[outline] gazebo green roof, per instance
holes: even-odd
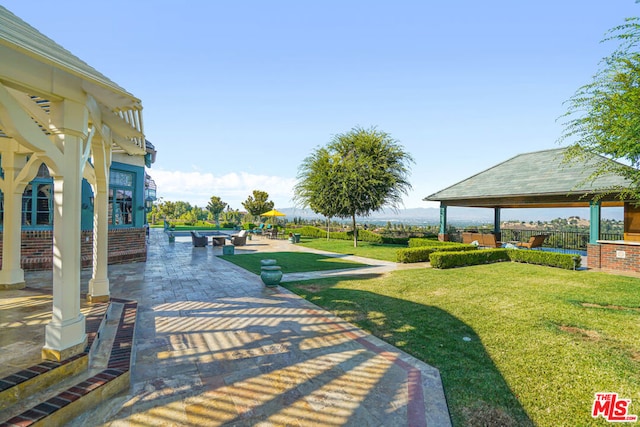
[[[591,155],[585,160],[564,161],[566,148],[559,148],[518,155],[425,198],[426,201],[439,201],[449,206],[490,207],[512,208],[521,207],[559,207],[586,206],[595,195],[607,193],[602,199],[602,204],[606,206],[622,205],[621,201],[616,198],[617,189],[628,187],[629,182],[621,176],[612,174],[601,176],[591,182],[586,179],[595,171],[598,164],[613,161],[599,155]]]

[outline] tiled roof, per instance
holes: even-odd
[[[586,161],[564,162],[564,155],[566,148],[560,148],[518,155],[427,197],[425,200],[447,202],[464,201],[466,206],[483,205],[483,200],[495,205],[501,205],[500,199],[504,200],[505,205],[520,199],[525,204],[530,204],[533,199],[542,204],[545,198],[561,202],[566,199],[567,203],[584,200],[584,196],[602,193],[602,189],[626,187],[628,183],[623,177],[616,175],[601,176],[594,181],[585,181],[595,171],[597,163],[613,161],[601,156],[593,155]]]

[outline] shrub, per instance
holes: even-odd
[[[321,228],[310,226],[304,226],[300,228],[299,228],[297,232],[301,234],[302,236],[316,238],[321,238],[326,237],[326,230],[322,230]]]
[[[454,247],[461,243],[451,242],[446,242],[440,241],[436,239],[424,238],[412,238],[408,240],[408,245],[410,248],[415,247],[423,247],[427,246],[432,247],[449,246]]]
[[[449,252],[451,249],[442,249],[439,251],[435,251],[428,256],[432,267],[437,268],[449,268],[482,264],[494,262],[510,261],[528,263],[572,270],[580,266],[581,258],[579,255],[564,254],[549,252],[529,250],[509,249],[492,249],[480,250],[469,253],[453,252]]]
[[[509,249],[508,253],[510,261],[549,266],[572,270],[580,267],[581,261],[581,257],[578,255],[566,254],[533,250],[527,250]]]
[[[432,253],[429,258],[432,268],[439,268],[443,269],[464,266],[483,264],[497,262],[508,261],[509,258],[507,249],[485,249],[481,250],[465,252],[452,252],[444,250]]]
[[[366,242],[377,243],[382,244],[383,240],[381,235],[367,230],[358,230],[358,240]],[[353,237],[353,233],[351,232],[350,234],[352,239]]]
[[[396,252],[396,261],[402,263],[409,263],[424,262],[428,261],[431,254],[435,252],[444,251],[474,251],[477,249],[475,246],[457,243],[449,246],[432,246],[412,247],[404,249],[398,249]]]
[[[326,238],[327,234],[326,230],[317,227],[309,226],[306,226],[296,229],[296,232],[306,237],[319,238]],[[384,243],[381,235],[371,232],[367,230],[358,230],[358,240],[375,243]],[[328,236],[332,239],[343,240],[353,240],[353,231],[348,231],[346,232],[330,232]]]
[[[228,229],[234,228],[236,227],[236,223],[230,222],[222,222],[220,225],[221,228]]]
[[[384,236],[383,234],[382,238],[382,242],[383,244],[402,245],[408,245],[409,238],[407,237],[396,237]]]

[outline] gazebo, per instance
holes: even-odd
[[[0,5],[0,138],[2,210],[2,268],[0,272],[0,289],[18,289],[24,286],[23,268],[25,227],[30,227],[31,236],[44,235],[49,246],[49,263],[53,271],[53,299],[52,320],[46,325],[45,341],[42,353],[45,359],[63,360],[84,350],[86,339],[84,317],[80,311],[80,277],[83,254],[81,241],[90,245],[88,259],[92,260],[93,269],[88,298],[92,302],[109,300],[108,259],[108,234],[114,218],[125,218],[129,227],[122,232],[141,234],[142,240],[132,239],[146,255],[143,218],[144,202],[145,158],[149,156],[144,136],[141,101]],[[91,235],[83,235],[80,229],[85,211],[93,220]],[[117,160],[124,170],[116,175],[110,170]],[[115,217],[116,208],[121,210],[119,217]],[[44,184],[32,184],[38,179]],[[91,188],[83,192],[85,184]],[[123,181],[114,182],[114,177]]]
[[[566,148],[559,148],[518,155],[427,197],[423,200],[440,202],[440,240],[447,240],[447,206],[457,206],[490,208],[494,210],[494,233],[500,234],[500,211],[504,208],[543,208],[590,207],[590,228],[588,249],[589,265],[598,268],[640,272],[640,210],[631,203],[619,199],[620,189],[628,187],[629,183],[624,177],[612,174],[600,176],[594,180],[587,180],[600,163],[613,161],[602,156],[590,155],[583,161],[564,161]],[[623,206],[625,212],[624,241],[610,241],[600,240],[600,227],[601,207]]]

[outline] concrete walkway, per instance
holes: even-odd
[[[449,426],[450,422],[440,377],[436,370],[280,287],[266,289],[259,277],[217,257],[223,250],[219,247],[193,248],[189,238],[179,238],[171,245],[162,230],[152,230],[147,263],[109,266],[112,297],[138,300],[138,317],[135,335],[131,387],[129,394],[111,400],[72,424],[80,426],[372,426]],[[254,239],[235,253],[304,250],[285,241]],[[364,274],[383,274],[397,267],[394,263],[366,260],[372,266],[358,270]],[[355,274],[354,270],[285,275],[284,280],[296,280],[334,274]]]

